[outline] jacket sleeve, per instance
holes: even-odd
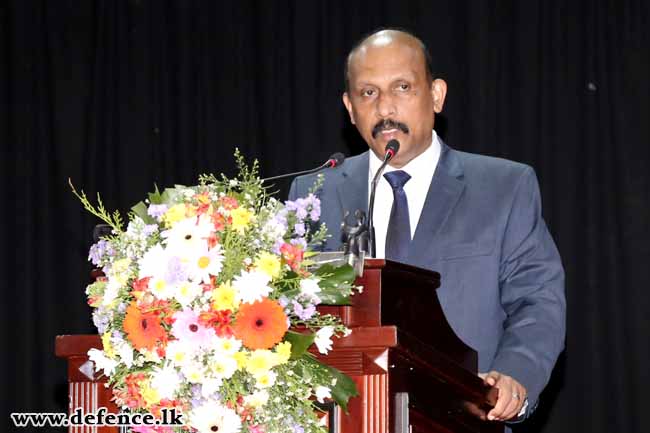
[[[299,197],[301,196],[300,190],[299,179],[301,178],[297,177],[292,181],[290,188],[290,190],[288,196],[288,200],[293,201],[294,201]]]
[[[513,377],[527,389],[529,406],[526,416],[536,407],[539,395],[548,382],[551,372],[560,353],[564,349],[566,312],[564,272],[559,254],[541,215],[541,201],[538,183],[534,171],[528,166],[519,179],[505,226],[499,272],[500,297],[502,306],[507,315],[502,335],[492,369]]]

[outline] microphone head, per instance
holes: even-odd
[[[385,148],[385,160],[389,160],[393,158],[397,153],[399,151],[400,145],[399,141],[395,139],[391,139],[387,144]]]
[[[329,157],[329,158],[328,162],[331,168],[333,168],[337,166],[342,164],[345,160],[345,156],[342,152],[338,152],[333,154]]]

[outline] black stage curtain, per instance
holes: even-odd
[[[202,172],[233,172],[233,148],[260,160],[264,176],[315,166],[336,150],[355,155],[365,147],[347,119],[341,103],[343,61],[348,48],[361,35],[380,26],[402,26],[417,32],[430,47],[438,75],[449,82],[447,105],[436,126],[448,144],[458,149],[503,157],[531,164],[539,175],[546,217],[567,269],[568,321],[567,348],[533,419],[517,428],[521,432],[650,432],[650,418],[643,414],[649,404],[650,260],[648,233],[650,218],[650,84],[650,6],[646,0],[560,1],[556,0],[444,1],[212,1],[108,0],[80,1],[14,0],[0,4],[0,204],[0,257],[3,381],[0,390],[4,412],[66,411],[65,363],[53,356],[53,341],[56,334],[94,332],[83,293],[90,268],[86,258],[95,219],[84,212],[67,187],[68,178],[92,195],[101,192],[108,207],[126,210],[154,187],[180,183],[193,184]]]

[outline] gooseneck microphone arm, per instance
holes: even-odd
[[[375,235],[374,220],[373,216],[374,212],[374,204],[377,185],[385,168],[388,163],[398,152],[400,144],[396,139],[392,139],[386,144],[384,159],[381,165],[377,171],[371,183],[371,189],[369,202],[368,217],[369,243],[369,252],[371,258],[376,258],[376,248]]]
[[[285,178],[292,177],[314,173],[324,168],[333,168],[343,163],[345,159],[345,155],[339,152],[338,152],[331,155],[327,161],[323,164],[315,168],[307,170],[285,174],[269,177],[261,179],[261,182],[265,182]]]

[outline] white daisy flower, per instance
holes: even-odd
[[[323,403],[326,398],[331,398],[331,389],[323,386],[317,386],[314,392],[316,396],[318,402]]]
[[[174,287],[173,293],[173,297],[184,307],[186,307],[198,297],[203,294],[203,290],[201,286],[197,283],[189,281],[185,281],[180,283]]]
[[[203,247],[207,248],[207,239],[211,234],[214,227],[209,218],[202,216],[198,218],[193,217],[182,220],[177,223],[171,228],[162,232],[161,235],[164,239],[163,241],[168,249],[170,249],[183,258],[191,257],[193,253]]]
[[[181,377],[173,366],[165,366],[167,367],[154,369],[152,373],[152,378],[150,383],[151,387],[157,391],[161,399],[173,399],[182,382]]]
[[[318,298],[317,293],[320,293],[321,290],[318,284],[319,279],[315,278],[309,278],[307,279],[300,280],[300,293],[305,296],[311,299],[314,298]]]
[[[192,359],[194,354],[194,350],[192,346],[184,342],[178,340],[174,340],[169,342],[166,349],[165,356],[173,365],[181,367],[188,364],[192,362]]]
[[[201,385],[201,393],[203,397],[208,398],[212,397],[216,393],[218,392],[223,382],[221,378],[206,378]]]
[[[189,260],[189,267],[190,277],[192,281],[202,283],[210,283],[210,275],[218,275],[222,268],[222,263],[224,259],[220,244],[209,250],[208,248],[207,242],[204,242],[194,253],[193,257]]]
[[[255,392],[252,394],[244,396],[244,405],[249,406],[255,408],[259,408],[263,406],[268,402],[269,398],[268,391],[263,389]]]
[[[146,252],[145,252],[143,256],[139,261],[139,273],[138,278],[140,279],[146,277],[152,277],[156,276],[161,277],[165,274],[167,267],[168,255],[161,244],[156,244]]]
[[[277,375],[275,372],[269,370],[269,371],[264,372],[255,376],[256,382],[255,386],[261,389],[270,387],[274,385],[276,381]]]
[[[197,363],[191,362],[182,365],[180,370],[189,383],[197,383],[201,384],[206,380],[208,380],[203,367]]]
[[[232,285],[237,290],[240,301],[244,303],[253,303],[269,295],[272,289],[269,287],[270,277],[261,271],[254,270],[250,272],[243,271],[240,275],[234,278]]]
[[[88,351],[88,356],[90,360],[94,363],[95,371],[99,371],[102,370],[105,376],[110,377],[114,372],[119,362],[111,358],[106,357],[104,351],[92,348]]]
[[[230,356],[217,356],[214,361],[210,365],[210,369],[214,374],[217,377],[221,379],[229,379],[237,371],[238,367],[237,362],[234,357]]]
[[[212,342],[211,348],[215,351],[217,356],[222,356],[224,355],[231,356],[238,352],[242,345],[242,341],[235,338],[216,337]]]
[[[102,298],[102,305],[110,307],[114,300],[117,298],[119,290],[121,286],[115,279],[109,278],[104,291]]]
[[[325,326],[318,331],[317,331],[315,339],[315,343],[317,347],[319,352],[323,354],[327,354],[332,348],[332,342],[331,338],[334,332],[334,328],[331,326]]]
[[[157,298],[163,300],[171,299],[174,295],[174,287],[168,283],[165,279],[158,276],[149,279],[148,287],[152,294]]]
[[[133,365],[134,358],[133,357],[133,348],[128,344],[123,341],[115,345],[116,350],[118,355],[123,363],[129,368]]]
[[[212,433],[216,431],[220,433],[238,433],[241,429],[241,420],[235,411],[219,404],[220,403],[208,401],[192,410],[189,415],[189,425],[194,428],[200,433]]]

